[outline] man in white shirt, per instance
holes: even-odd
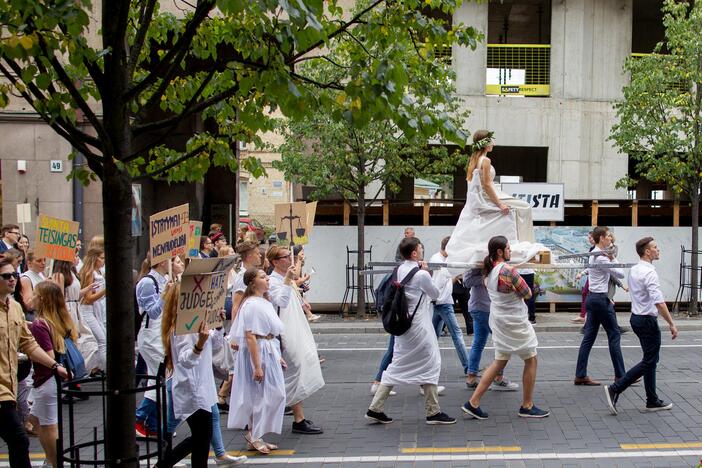
[[[661,334],[657,318],[660,313],[669,326],[672,339],[677,337],[678,331],[665,302],[660,286],[659,278],[652,262],[660,258],[660,252],[657,244],[652,237],[646,237],[636,242],[636,249],[641,261],[630,270],[628,279],[632,313],[630,321],[633,330],[640,340],[643,353],[643,359],[612,385],[604,386],[605,395],[611,414],[617,415],[616,405],[619,395],[640,378],[643,377],[647,401],[645,411],[651,412],[671,409],[674,404],[661,401],[656,392],[656,369],[661,343]]]
[[[610,355],[614,370],[615,381],[623,377],[626,372],[621,351],[620,341],[621,335],[613,305],[607,296],[609,285],[610,275],[623,280],[624,274],[620,268],[606,268],[607,264],[617,263],[616,259],[608,250],[612,243],[612,236],[607,227],[596,227],[593,231],[593,238],[596,244],[589,259],[590,268],[588,268],[589,282],[589,291],[586,301],[587,318],[584,328],[584,334],[579,350],[574,385],[598,386],[601,382],[591,379],[587,374],[587,367],[589,355],[598,333],[601,324],[607,334]],[[604,268],[592,267],[605,264]]]
[[[457,420],[442,412],[438,403],[438,381],[441,369],[441,358],[437,339],[430,320],[433,312],[430,302],[439,298],[439,291],[433,283],[425,262],[421,261],[423,257],[423,249],[419,240],[413,237],[403,239],[400,244],[400,252],[404,260],[402,264],[397,267],[396,280],[401,281],[414,270],[416,271],[404,288],[409,313],[414,315],[410,328],[404,334],[395,337],[392,361],[382,375],[380,383],[365,418],[376,423],[389,424],[394,420],[384,413],[384,404],[396,384],[422,385],[425,397],[426,424],[433,425],[454,424]]]
[[[458,279],[451,276],[448,268],[442,268],[435,272],[432,278],[434,284],[440,292],[439,296],[434,302],[432,324],[435,330],[437,338],[440,336],[442,325],[445,323],[452,338],[453,343],[465,374],[467,374],[469,361],[468,354],[461,329],[458,323],[454,312],[452,292],[454,283]],[[441,242],[440,251],[436,253],[430,258],[429,263],[446,263],[447,254],[445,248],[450,238],[448,235]]]

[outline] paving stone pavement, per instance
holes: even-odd
[[[291,418],[286,416],[282,435],[272,435],[269,441],[280,445],[281,454],[267,457],[252,457],[249,463],[277,465],[302,462],[306,466],[478,466],[482,467],[621,466],[696,466],[702,456],[702,394],[700,364],[702,341],[695,332],[684,332],[673,342],[663,329],[663,346],[658,371],[658,389],[660,397],[675,404],[671,412],[643,413],[644,397],[643,385],[634,386],[620,397],[617,417],[608,414],[601,387],[577,387],[572,384],[575,363],[581,336],[576,332],[539,333],[539,367],[534,399],[537,405],[551,410],[551,417],[543,419],[520,419],[516,414],[521,401],[521,392],[489,392],[483,399],[481,407],[491,415],[488,420],[480,421],[464,418],[459,408],[470,395],[463,382],[462,371],[450,338],[440,338],[442,361],[441,384],[447,387],[440,399],[441,409],[460,420],[453,426],[426,426],[424,419],[424,402],[416,387],[396,387],[398,395],[389,399],[385,410],[396,421],[389,425],[371,425],[362,417],[371,399],[369,387],[387,343],[387,337],[379,334],[320,334],[316,336],[320,353],[327,358],[323,368],[326,386],[305,403],[306,416],[326,430],[321,436],[304,436],[290,433]],[[593,378],[606,382],[614,378],[603,331],[591,354],[589,372]],[[99,412],[97,400],[76,404],[76,416],[80,439],[89,437]],[[627,367],[636,363],[641,354],[636,337],[631,333],[623,335],[622,346]],[[224,443],[229,451],[245,450],[245,443],[241,432],[226,429],[226,416],[222,417]],[[520,381],[522,365],[516,358],[506,368],[506,377],[514,381]],[[489,341],[481,364],[486,367],[493,359]],[[0,443],[0,466],[6,466],[6,447]],[[38,440],[32,438],[31,452],[42,452]],[[187,435],[187,425],[178,429],[178,439]],[[641,444],[635,449],[621,444]]]

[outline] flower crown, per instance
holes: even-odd
[[[474,153],[482,150],[491,144],[492,144],[492,138],[494,134],[494,132],[488,132],[487,136],[472,144],[471,147],[471,153]]]

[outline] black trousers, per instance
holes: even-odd
[[[532,274],[522,274],[521,276],[529,287],[532,292],[532,296],[528,300],[524,299],[528,309],[528,319],[531,321],[535,321],[535,302],[536,298],[533,293],[534,287],[535,274],[531,273]]]
[[[159,468],[170,468],[176,463],[184,458],[189,454],[191,455],[191,466],[194,468],[207,468],[208,464],[209,452],[212,435],[212,416],[211,412],[200,409],[186,419],[191,435],[182,441],[168,452],[162,461],[158,464]]]
[[[460,281],[453,284],[452,295],[454,302],[454,310],[456,313],[459,309],[464,318],[466,326],[466,330],[469,335],[473,333],[473,321],[468,309],[468,304],[470,297],[470,289],[465,287],[461,281]]]
[[[656,392],[656,369],[659,358],[661,343],[661,333],[658,324],[657,317],[651,316],[645,316],[632,314],[630,320],[632,329],[639,339],[643,353],[642,360],[632,368],[619,380],[614,384],[610,388],[619,394],[625,390],[639,378],[643,377],[647,403],[654,403],[658,400],[658,396]]]
[[[0,403],[0,437],[4,440],[8,447],[9,457],[9,463],[11,468],[31,468],[29,456],[29,440],[23,424],[21,420],[14,401],[4,401]]]

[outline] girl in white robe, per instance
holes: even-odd
[[[281,356],[279,337],[283,331],[284,327],[273,306],[264,296],[269,289],[269,280],[264,271],[256,268],[252,268],[246,271],[243,278],[246,289],[229,338],[239,345],[234,371],[234,380],[237,384],[232,387],[227,427],[241,429],[248,427],[246,438],[250,448],[266,454],[278,447],[264,441],[263,436],[270,432],[281,434],[286,396],[283,370],[285,363]]]
[[[480,262],[487,254],[487,243],[494,236],[503,235],[510,241],[512,248],[512,258],[516,261],[527,261],[546,248],[542,245],[534,242],[534,235],[531,208],[527,202],[515,198],[496,188],[494,184],[495,170],[487,156],[493,147],[491,133],[480,129],[473,136],[475,150],[471,156],[467,171],[467,186],[466,202],[446,248],[449,263],[463,262],[474,263]]]

